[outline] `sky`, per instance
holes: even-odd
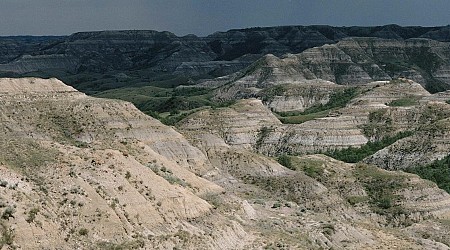
[[[180,36],[190,34],[205,36],[218,31],[226,31],[230,29],[241,28],[292,25],[308,25],[319,24],[337,26],[373,26],[389,24],[396,24],[404,26],[444,26],[450,24],[450,0],[0,0],[0,35],[67,35],[81,31],[120,30],[124,29],[170,31]]]

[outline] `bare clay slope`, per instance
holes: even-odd
[[[89,98],[55,79],[46,80],[34,79],[2,79],[1,108],[1,176],[3,184],[0,191],[2,203],[2,232],[12,232],[15,236],[10,245],[24,249],[61,248],[65,249],[82,248],[121,247],[126,248],[139,247],[165,249],[177,246],[185,248],[236,249],[246,244],[247,233],[236,223],[212,211],[212,206],[198,196],[210,193],[222,192],[222,188],[204,179],[198,177],[192,172],[205,173],[211,170],[206,165],[207,160],[199,150],[193,147],[178,133],[158,121],[144,115],[127,102]],[[207,233],[207,225],[217,228],[214,232]]]

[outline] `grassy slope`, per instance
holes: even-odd
[[[206,107],[215,107],[227,106],[234,102],[218,103],[212,100],[213,95],[211,89],[201,88],[164,88],[153,86],[146,86],[142,87],[137,87],[121,88],[102,92],[94,95],[94,96],[104,98],[121,99],[131,102],[139,109],[145,113],[159,119],[164,123],[168,125],[173,125],[180,120],[199,109]]]

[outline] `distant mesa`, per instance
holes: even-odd
[[[6,77],[26,76],[57,77],[63,79],[70,85],[85,92],[93,92],[138,84],[163,75],[167,78],[187,77],[197,79],[207,79],[234,73],[247,67],[265,55],[272,54],[277,57],[304,52],[302,57],[303,63],[309,63],[311,74],[323,79],[344,84],[364,78],[366,82],[403,76],[416,80],[433,92],[448,89],[447,64],[447,44],[450,40],[449,27],[403,27],[396,25],[391,25],[372,27],[336,27],[315,25],[317,26],[291,26],[239,29],[215,33],[205,37],[187,36],[179,37],[169,32],[147,31],[114,31],[82,32],[64,37],[0,37],[0,73]],[[96,85],[88,84],[89,78],[84,74],[97,74],[97,78],[116,80],[110,76],[123,72],[134,77],[125,84],[119,78],[116,83],[97,81]],[[321,51],[333,54],[334,58],[327,58],[324,73],[313,67],[321,61],[306,61]],[[338,44],[335,46],[327,46],[310,51],[309,49],[327,44]],[[345,60],[335,64],[335,60],[345,59]],[[180,80],[175,85],[184,83]]]

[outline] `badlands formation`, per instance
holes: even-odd
[[[229,107],[201,109],[170,127],[143,113],[128,102],[90,97],[56,79],[22,78],[18,79],[4,78],[0,80],[0,151],[0,249],[393,249],[450,249],[450,195],[432,182],[399,170],[417,163],[429,163],[444,156],[449,148],[448,121],[450,114],[447,93],[430,94],[418,83],[408,80],[383,81],[360,85],[347,104],[336,108],[327,116],[308,120],[299,124],[283,124],[277,111],[289,111],[295,101],[304,110],[318,104],[327,105],[336,93],[349,88],[323,81],[317,87],[328,90],[315,98],[304,93],[315,94],[312,86],[295,84],[294,88],[278,90],[270,94],[258,91],[256,97],[238,101]],[[322,151],[361,146],[371,141],[414,129],[412,134],[377,152],[358,163],[345,163],[324,155]],[[411,106],[387,105],[406,98],[416,100]],[[275,159],[288,156],[289,164],[282,165]],[[283,99],[283,91],[289,92],[289,98]],[[218,99],[224,91],[217,92]]]
[[[420,178],[417,169],[436,170],[428,165],[447,160],[450,149],[450,91],[450,66],[449,27],[404,27],[389,25],[377,27],[294,26],[244,29],[215,33],[206,37],[187,36],[179,37],[169,32],[143,31],[113,31],[77,33],[67,37],[24,37],[0,38],[0,75],[23,78],[0,78],[0,249],[336,249],[450,249],[450,197],[447,186]],[[75,89],[98,96],[123,98],[132,102],[88,96]],[[58,76],[71,86],[46,76]],[[43,76],[49,79],[28,76]]]
[[[134,30],[86,32],[75,33],[69,36],[15,37],[0,37],[0,75],[8,77],[30,76],[55,77],[83,92],[91,94],[121,87],[141,87],[144,83],[156,86],[160,84],[171,85],[189,84],[200,79],[209,79],[238,72],[269,54],[291,63],[300,63],[302,67],[293,66],[283,73],[295,74],[307,79],[318,78],[342,84],[394,79],[398,77],[406,77],[420,83],[433,93],[450,88],[448,56],[449,57],[450,26],[434,27],[403,27],[396,25],[389,25],[373,27],[336,27],[321,25],[314,26],[290,26],[238,29],[214,33],[205,37],[190,35],[180,37],[166,31]]]

